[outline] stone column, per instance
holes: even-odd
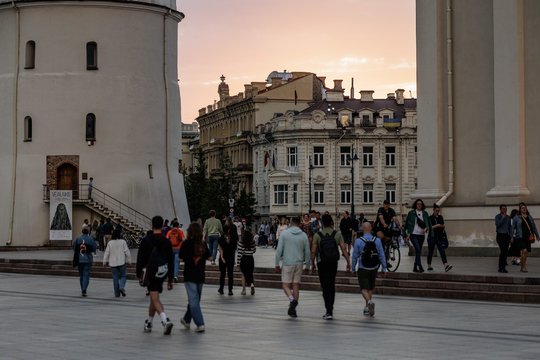
[[[487,194],[488,202],[511,201],[520,200],[530,194],[526,182],[525,125],[525,65],[524,42],[524,0],[494,0],[493,10],[494,18],[494,97],[495,117],[494,121],[495,145],[494,151],[495,161],[495,185]]]

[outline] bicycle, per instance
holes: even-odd
[[[387,263],[387,270],[391,272],[395,272],[399,267],[401,259],[400,247],[399,240],[399,234],[393,233],[390,238],[385,238],[384,247],[385,255]]]

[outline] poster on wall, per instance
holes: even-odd
[[[50,217],[49,221],[50,235],[49,237],[51,241],[56,240],[72,240],[72,190],[50,190]]]

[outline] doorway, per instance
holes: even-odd
[[[68,163],[64,163],[57,168],[57,190],[73,190],[73,199],[78,199],[78,169],[73,165]]]

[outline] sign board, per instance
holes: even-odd
[[[49,240],[72,240],[72,230],[73,226],[72,215],[72,190],[50,190],[50,212],[49,227],[50,231]]]

